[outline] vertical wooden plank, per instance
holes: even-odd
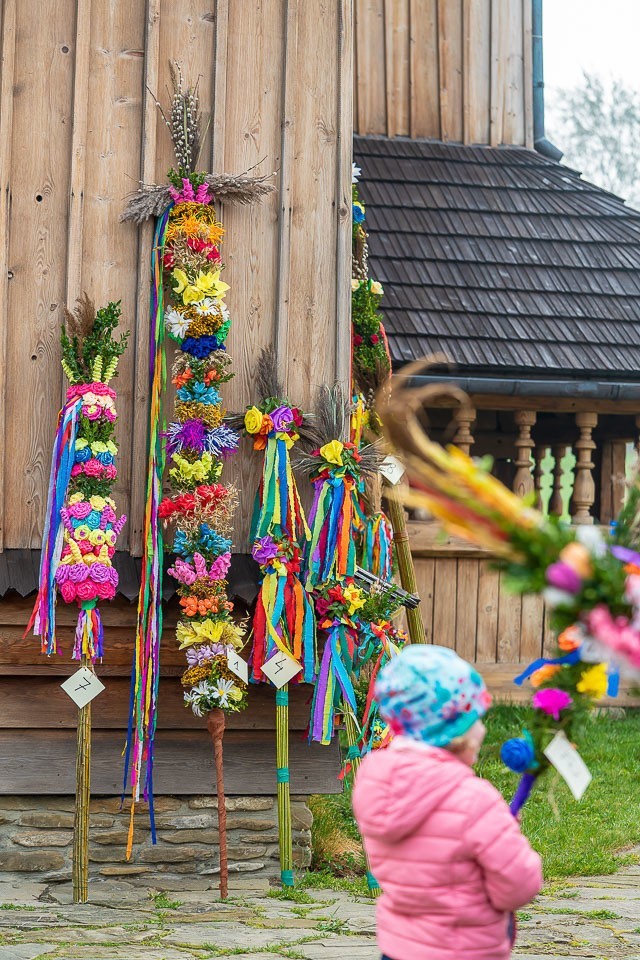
[[[410,0],[410,137],[415,138],[427,137],[437,139],[441,139],[439,80],[438,21],[437,0]]]
[[[451,558],[437,558],[435,565],[434,596],[433,642],[439,645],[455,648],[456,644],[457,578],[457,572],[458,560]]]
[[[520,638],[522,618],[522,598],[506,591],[503,586],[503,575],[500,579],[500,599],[498,617],[498,631],[497,658],[498,662],[519,662],[520,656]]]
[[[523,595],[522,600],[522,615],[519,660],[529,662],[541,656],[543,644],[544,620],[544,601],[540,595]]]
[[[434,588],[435,560],[431,558],[415,558],[415,571],[418,593],[420,600],[420,611],[424,625],[427,642],[434,643],[433,630]]]
[[[532,57],[532,5],[531,0],[522,0],[523,8],[523,76],[524,98],[524,144],[529,149],[534,149],[533,120],[533,80]]]
[[[387,136],[391,137],[408,135],[410,131],[410,13],[409,0],[385,0],[384,9],[385,39]]]
[[[385,56],[386,47],[384,13],[385,0],[354,0],[357,59],[355,67],[357,94],[357,113],[355,117],[355,132],[361,135],[374,134],[387,135]]]
[[[462,0],[438,0],[439,83],[440,95],[441,138],[445,141],[462,141],[463,131],[462,62],[463,57],[462,36]]]
[[[624,503],[626,484],[626,441],[622,440],[615,440],[612,444],[612,462],[611,485],[612,517],[617,517]]]
[[[5,477],[6,449],[5,442],[6,420],[6,371],[7,339],[9,323],[8,308],[8,292],[10,268],[10,255],[9,240],[11,201],[11,172],[14,81],[16,38],[16,0],[4,0],[0,12],[1,17],[0,74],[0,234],[2,238],[0,242],[0,525],[0,551],[4,546],[5,524]]]
[[[475,559],[459,558],[458,563],[458,572],[456,605],[457,609],[456,628],[456,650],[460,656],[473,663],[476,658],[476,645],[478,618],[479,561]]]
[[[491,567],[490,561],[482,560],[479,564],[478,601],[476,658],[479,663],[497,663],[497,649],[498,619],[500,599],[499,582],[499,573]]]
[[[545,608],[544,614],[543,635],[543,656],[554,656],[557,648],[557,637],[555,631],[552,629],[548,609]]]
[[[249,0],[242,4],[225,3],[217,8],[217,24],[214,133],[214,169],[234,173],[252,169],[267,174],[279,168],[279,183],[284,195],[289,186],[291,152],[288,148],[294,119],[289,109],[295,89],[295,56],[285,62],[285,28],[287,15],[293,53],[296,48],[296,3],[284,5],[277,0]],[[279,214],[283,200],[276,191],[263,202],[252,207],[224,206],[222,211],[226,233],[223,250],[230,289],[227,297],[232,323],[227,349],[233,358],[234,379],[224,387],[225,402],[230,410],[244,410],[247,404],[260,401],[254,386],[255,365],[261,349],[275,344],[281,346],[275,327],[280,264],[288,265],[287,255],[281,262],[279,244],[288,249],[289,216],[284,216],[279,233]],[[239,494],[239,505],[234,518],[234,550],[247,551],[250,520],[262,465],[262,456],[253,452],[250,442],[243,443],[239,454],[225,466],[225,479],[235,484]],[[282,277],[284,302],[288,304],[288,273]],[[286,371],[286,356],[279,356],[281,370]],[[289,318],[285,307],[283,314],[285,328]],[[223,56],[221,48],[224,39],[226,48]]]
[[[336,106],[340,94],[337,59],[341,12],[337,0],[324,4],[323,30],[318,30],[318,10],[315,5],[299,3],[296,29],[298,34],[295,98],[294,148],[291,162],[292,212],[289,255],[291,276],[295,281],[290,284],[289,316],[295,319],[295,331],[289,322],[284,350],[288,392],[307,408],[319,384],[330,382],[334,377],[336,245],[339,215],[336,193],[338,136]],[[333,282],[324,282],[322,278],[333,278]],[[287,57],[292,53],[287,42]]]
[[[464,18],[463,29],[464,50],[463,57],[464,85],[463,91],[464,101],[464,142],[468,144],[479,143],[488,143],[490,123],[491,27],[491,0],[464,0],[463,14]]]
[[[82,254],[82,273],[70,270],[67,281],[69,302],[77,296],[72,290],[86,289],[98,308],[113,300],[121,300],[122,328],[131,331],[131,344],[119,363],[117,382],[119,422],[116,435],[119,446],[118,473],[115,495],[119,508],[139,524],[142,515],[134,517],[131,507],[132,461],[140,472],[138,482],[144,482],[143,460],[133,446],[129,424],[134,420],[135,320],[137,292],[135,268],[139,249],[137,229],[117,222],[124,198],[140,175],[143,61],[145,29],[145,0],[132,0],[126,5],[111,10],[97,3],[92,11],[90,52],[87,58],[86,88],[79,93],[87,100],[90,120],[86,136],[86,169],[77,187],[83,207],[78,227],[73,221],[74,200],[72,195],[69,233],[79,232]],[[118,544],[122,550],[129,546],[128,523]],[[94,118],[107,115],[108,123],[97,123]],[[76,96],[81,89],[76,75]],[[148,299],[144,310],[148,321]]]
[[[336,238],[336,276],[334,353],[335,363],[334,378],[349,392],[351,385],[351,288],[352,208],[353,108],[353,86],[352,79],[354,71],[353,22],[353,0],[339,0],[340,7],[338,28],[337,61],[338,84],[336,106],[338,136],[335,193],[337,209]]]
[[[491,92],[490,115],[490,146],[496,146],[502,143],[504,104],[505,66],[503,56],[503,33],[510,0],[492,0],[491,13],[491,39],[490,43],[491,57]]]
[[[150,399],[149,350],[150,323],[149,312],[150,290],[150,263],[154,229],[152,221],[138,227],[130,223],[122,226],[122,235],[138,236],[136,283],[135,334],[132,338],[134,349],[134,384],[131,437],[132,446],[131,465],[130,511],[127,527],[130,553],[141,556],[146,486],[149,407]],[[143,81],[141,86],[142,118],[142,132],[139,175],[143,183],[155,183],[158,112],[154,99],[159,90],[159,57],[161,0],[146,0],[144,23]]]
[[[54,4],[44,16],[41,2],[23,0],[16,6],[16,42],[11,157],[11,210],[9,240],[13,278],[8,291],[8,331],[6,358],[6,404],[12,415],[5,420],[5,443],[12,456],[5,458],[5,547],[39,547],[48,482],[52,431],[56,421],[60,397],[59,356],[59,310],[65,296],[65,272],[72,116],[69,109],[72,101],[75,15],[75,4],[69,0]]]
[[[73,101],[73,130],[72,134],[67,257],[66,302],[71,307],[82,291],[83,230],[84,222],[85,178],[87,146],[87,127],[89,103],[89,77],[91,30],[91,0],[76,0],[76,15]],[[104,103],[97,106],[104,111]]]
[[[522,0],[511,0],[506,5],[506,41],[507,47],[503,54],[506,59],[506,76],[504,126],[501,142],[516,145],[524,145],[525,141],[524,31]]]

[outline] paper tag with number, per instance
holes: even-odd
[[[82,667],[65,681],[61,686],[65,692],[76,704],[80,708],[84,707],[105,689],[104,685],[90,669]]]
[[[248,683],[248,663],[243,659],[234,651],[229,651],[227,655],[227,662],[229,669],[245,683]]]
[[[278,688],[282,687],[292,679],[302,668],[300,664],[292,657],[279,650],[262,665],[262,671],[274,685]]]
[[[382,475],[390,484],[395,485],[400,481],[405,472],[405,469],[398,459],[390,455],[384,459],[380,465],[379,470]]]
[[[543,752],[547,758],[566,782],[576,800],[580,800],[591,781],[592,776],[584,761],[574,746],[569,741],[563,731],[559,731]]]

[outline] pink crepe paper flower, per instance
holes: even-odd
[[[633,669],[640,670],[640,632],[636,630],[627,618],[623,616],[619,616],[614,619],[606,606],[599,605],[588,613],[585,619],[587,628],[592,637],[600,644],[608,649],[617,658],[624,659]]]
[[[547,582],[553,587],[571,594],[576,594],[580,591],[582,584],[582,580],[575,570],[566,563],[560,561],[550,565],[547,569],[545,574]]]
[[[532,703],[534,707],[551,716],[558,722],[560,718],[560,712],[570,706],[573,701],[572,697],[563,690],[556,688],[547,688],[537,691],[532,698]]]

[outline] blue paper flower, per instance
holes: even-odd
[[[186,337],[181,344],[181,350],[199,359],[204,359],[212,352],[225,349],[215,336],[205,336],[198,338]]]
[[[508,768],[517,773],[523,773],[530,769],[534,769],[538,767],[535,757],[535,750],[531,741],[530,737],[523,737],[510,739],[504,742],[500,751],[500,756],[503,762]]]
[[[86,446],[79,449],[77,447],[74,453],[74,461],[77,463],[83,463],[88,461],[92,456],[92,454],[89,446]]]

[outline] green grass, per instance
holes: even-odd
[[[155,909],[160,911],[165,910],[177,910],[182,906],[182,902],[177,900],[171,900],[166,893],[162,891],[155,894],[150,894],[150,899],[153,900]]]
[[[640,819],[638,815],[640,756],[640,710],[628,710],[624,718],[614,719],[604,713],[588,720],[578,747],[594,778],[581,801],[575,801],[563,781],[548,773],[535,789],[524,810],[522,821],[523,830],[543,858],[546,879],[614,873],[624,862],[635,862],[636,856],[624,852],[640,844]],[[363,895],[367,892],[363,876],[362,858],[350,855],[336,863],[337,834],[352,843],[359,835],[351,810],[349,785],[342,795],[312,798],[314,862],[313,871],[302,878],[305,888],[325,885]],[[524,718],[524,708],[499,704],[487,716],[487,737],[477,769],[478,774],[488,779],[510,800],[519,778],[504,767],[499,758],[499,747],[506,738],[520,734]]]

